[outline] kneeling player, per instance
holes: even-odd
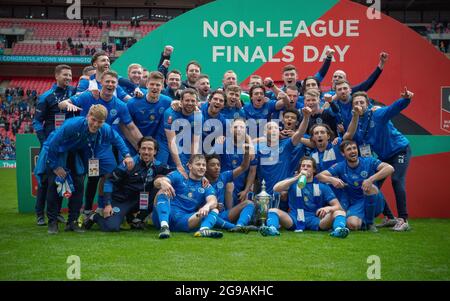
[[[384,203],[381,193],[373,183],[386,178],[394,172],[394,168],[390,165],[372,157],[358,157],[358,147],[355,141],[345,140],[341,144],[340,149],[343,156],[345,157],[346,161],[340,162],[334,165],[330,168],[320,173],[317,177],[319,181],[333,185],[336,188],[345,189],[348,197],[349,206],[347,212],[347,226],[352,230],[366,229],[376,233],[377,230],[373,223],[375,217],[382,212]]]
[[[200,227],[199,231],[195,232],[194,237],[205,237],[220,238],[223,236],[222,232],[211,230],[217,221],[218,214],[217,205],[217,201],[214,188],[210,185],[203,187],[202,178],[203,180],[206,170],[206,161],[204,155],[192,155],[187,165],[189,170],[188,180],[178,171],[172,172],[165,177],[162,177],[155,180],[154,184],[156,188],[161,189],[155,199],[154,210],[152,214],[153,223],[160,231],[159,238],[170,238],[170,230],[184,232],[189,232]]]
[[[283,211],[275,208],[270,209],[268,215],[267,226],[261,227],[260,231],[263,236],[271,236],[280,235],[278,228],[280,224],[286,229],[301,232],[306,229],[316,231],[333,229],[331,236],[344,238],[348,235],[349,231],[345,226],[346,220],[346,215],[329,186],[321,183],[314,183],[314,175],[316,171],[316,162],[310,157],[303,157],[300,163],[300,169],[298,175],[288,179],[278,182],[274,187],[274,191],[279,192],[288,191],[289,201],[289,214]],[[302,189],[296,184],[302,175],[306,175],[306,184]]]

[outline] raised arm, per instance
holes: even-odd
[[[327,56],[318,72],[315,75],[315,77],[320,81],[318,82],[322,82],[324,78],[325,78],[331,64],[333,56],[335,52],[335,50],[331,48],[328,48],[326,52],[326,54]]]
[[[310,117],[312,113],[312,111],[309,107],[305,107],[302,109],[303,117],[302,121],[299,127],[292,137],[292,141],[293,145],[298,145],[301,141],[301,139],[304,135],[308,126]]]
[[[359,120],[359,116],[361,116],[363,115],[362,108],[359,106],[355,106],[353,110],[352,111],[352,118],[347,130],[343,136],[343,140],[352,140],[356,132],[358,125]]]
[[[248,169],[250,165],[250,147],[248,144],[244,144],[244,155],[242,163],[236,168],[233,171],[233,179],[235,179],[238,177]]]
[[[273,189],[276,192],[280,192],[288,191],[290,186],[296,182],[297,182],[300,177],[302,174],[300,173],[295,176],[281,181],[276,184],[275,185]]]
[[[353,93],[359,91],[367,91],[372,88],[372,87],[375,83],[381,74],[385,64],[388,59],[388,54],[384,52],[383,52],[381,53],[380,54],[380,58],[379,63],[377,67],[373,73],[363,82],[359,84],[352,87],[352,91]]]

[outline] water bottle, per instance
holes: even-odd
[[[298,188],[303,189],[306,185],[306,175],[302,174],[299,178],[297,184]]]

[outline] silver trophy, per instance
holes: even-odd
[[[254,222],[257,226],[261,226],[265,225],[268,217],[268,213],[269,209],[274,208],[278,208],[280,200],[280,194],[275,192],[273,195],[267,194],[266,189],[265,181],[263,178],[261,185],[261,192],[255,196],[254,200],[255,208],[255,215]]]

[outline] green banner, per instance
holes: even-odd
[[[193,59],[197,59],[202,67],[202,72],[210,76],[211,86],[220,86],[224,71],[232,69],[239,75],[239,82],[245,79],[263,64],[272,60],[272,56],[281,51],[286,54],[286,64],[292,61],[292,50],[287,44],[294,39],[293,35],[280,33],[289,26],[293,31],[297,30],[296,25],[301,29],[306,28],[336,4],[338,0],[305,1],[279,0],[275,4],[262,2],[258,0],[222,0],[212,2],[183,14],[159,27],[130,48],[114,62],[111,68],[126,77],[128,65],[132,63],[140,63],[150,70],[155,70],[159,61],[164,45],[172,45],[174,49],[170,69],[178,69],[184,71],[187,63]],[[288,25],[284,24],[284,20],[292,20],[292,24]],[[284,9],[272,9],[273,4]],[[245,60],[237,59],[246,56]]]
[[[19,213],[28,213],[34,211],[35,202],[35,198],[37,194],[37,181],[33,174],[33,170],[37,161],[40,148],[40,144],[35,134],[18,134],[16,137],[16,154],[17,170],[16,174],[17,178],[18,204]]]
[[[16,168],[16,161],[14,160],[0,160],[0,168]]]
[[[28,63],[46,63],[69,64],[86,64],[90,65],[91,61],[91,56],[35,56],[13,55],[0,55],[0,62]]]

